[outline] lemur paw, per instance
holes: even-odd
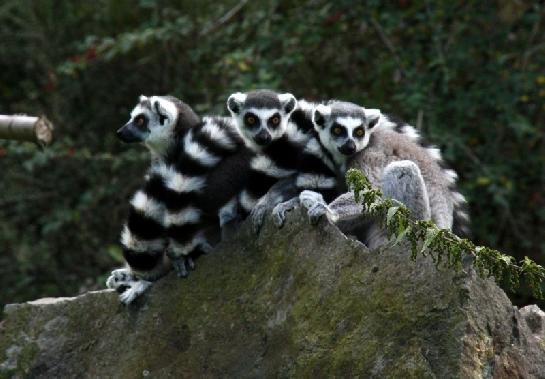
[[[285,221],[286,216],[286,212],[288,212],[296,208],[299,204],[299,198],[295,197],[285,202],[279,204],[274,207],[272,213],[273,220],[274,224],[278,227],[282,227]]]
[[[308,212],[309,220],[312,225],[317,225],[320,220],[323,216],[327,215],[328,211],[328,209],[327,205],[320,203],[316,203],[312,208],[308,210]]]
[[[264,205],[257,204],[252,210],[250,214],[250,216],[252,227],[252,231],[256,234],[258,234],[263,224],[268,207]]]
[[[111,289],[113,289],[120,293],[121,293],[130,287],[137,279],[130,271],[128,268],[124,268],[120,269],[117,269],[111,272],[111,274],[106,281],[106,286]]]
[[[126,305],[131,303],[138,297],[146,291],[152,284],[152,282],[137,279],[137,281],[132,283],[131,287],[124,291],[120,296],[120,301]]]
[[[318,193],[313,191],[306,190],[302,191],[299,197],[301,204],[308,210],[308,214],[310,223],[314,225],[318,223],[321,218],[329,213],[330,213],[329,208],[322,195]]]
[[[107,280],[106,284],[108,288],[113,289],[120,293],[119,297],[121,302],[127,305],[134,301],[139,296],[143,293],[150,287],[152,283],[147,281],[136,278],[127,268],[113,270],[110,276]]]
[[[316,192],[308,190],[304,190],[299,194],[299,198],[302,205],[309,210],[313,208],[316,204],[320,203],[326,205],[327,205],[322,195]]]
[[[192,258],[188,256],[181,256],[183,257],[171,258],[174,270],[176,273],[178,277],[187,277],[188,275],[188,270],[194,270],[195,266],[194,262]]]
[[[198,245],[202,253],[208,253],[212,251],[213,250],[213,246],[208,242],[206,241],[202,241]],[[186,258],[193,262],[193,260],[189,257]],[[194,268],[194,263],[192,263],[193,265]]]

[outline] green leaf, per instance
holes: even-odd
[[[399,210],[399,206],[393,206],[395,207],[390,207],[388,210],[386,220],[387,225],[391,225],[392,223],[393,218],[398,211]]]
[[[440,231],[441,230],[436,227],[428,227],[426,231],[426,236],[421,251],[422,253],[426,251],[431,244],[432,244],[439,233]]]

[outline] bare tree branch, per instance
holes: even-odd
[[[370,20],[371,24],[376,31],[379,37],[384,44],[393,56],[398,66],[399,71],[404,79],[406,77],[406,73],[402,66],[401,60],[394,46],[387,36],[379,22],[375,18],[371,17]]]
[[[200,36],[203,36],[207,34],[215,31],[225,24],[232,20],[248,2],[248,0],[241,0],[238,4],[226,13],[214,23],[205,28],[200,32]]]

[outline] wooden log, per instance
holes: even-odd
[[[35,142],[41,146],[49,145],[53,139],[53,125],[45,116],[37,117],[22,115],[0,115],[0,139],[2,139]]]

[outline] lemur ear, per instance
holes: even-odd
[[[158,114],[159,118],[160,125],[164,125],[165,121],[166,119],[167,121],[168,117],[166,114],[166,110],[162,108],[159,101],[155,101],[153,105],[155,112]]]
[[[228,97],[227,103],[227,107],[230,112],[234,115],[239,114],[240,110],[246,99],[246,94],[245,94],[239,92],[232,94]]]
[[[278,97],[281,104],[286,114],[290,114],[295,108],[297,104],[297,100],[296,99],[292,94],[288,93],[283,93],[285,94],[279,94]]]
[[[380,119],[381,115],[381,113],[379,109],[365,109],[365,114],[367,122],[368,129],[371,129],[375,127],[378,123]]]
[[[148,100],[148,97],[144,95],[140,95],[139,97],[139,101],[140,103],[144,102]]]
[[[324,105],[320,104],[314,109],[312,119],[313,123],[323,128],[325,125],[326,116],[328,116],[331,112],[330,108]]]

